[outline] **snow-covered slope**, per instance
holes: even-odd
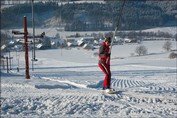
[[[149,54],[145,56],[131,56],[138,44],[129,44],[113,46],[111,63],[112,79],[111,85],[119,92],[113,95],[103,94],[101,91],[101,86],[104,75],[97,66],[98,58],[93,54],[99,50],[90,51],[74,48],[70,50],[60,49],[35,51],[38,61],[34,63],[34,71],[30,70],[30,75],[31,79],[27,80],[25,79],[24,60],[24,52],[12,52],[13,59],[12,66],[13,70],[7,75],[6,70],[1,69],[1,116],[5,118],[8,117],[18,118],[23,117],[87,117],[117,117],[115,118],[123,117],[154,117],[159,118],[164,117],[173,118],[177,116],[177,110],[176,106],[177,104],[176,95],[177,91],[176,84],[176,60],[168,58],[170,52],[166,52],[161,48],[165,41],[147,41],[140,45],[146,45]],[[19,62],[20,72],[15,71],[18,64],[18,59],[20,63]],[[172,41],[173,45],[172,49],[176,49],[176,42]],[[31,61],[30,63],[30,69],[31,67]],[[31,58],[31,51],[30,56]]]

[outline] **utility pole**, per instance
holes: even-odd
[[[24,28],[24,32],[16,31],[12,31],[13,34],[18,35],[24,35],[24,39],[25,53],[25,67],[26,71],[25,69],[26,79],[30,79],[29,70],[29,65],[28,50],[28,37],[27,24],[27,20],[26,16],[24,16],[23,23]]]
[[[25,61],[26,65],[25,63],[26,67],[26,72],[25,70],[26,74],[26,79],[30,79],[29,70],[29,64],[28,51],[28,38],[27,40],[28,36],[27,38],[28,33],[27,30],[27,19],[25,15],[24,18],[24,37],[25,41],[24,39],[25,49]]]
[[[33,35],[33,43],[32,56],[32,61],[31,59],[32,63],[32,71],[34,71],[34,61],[37,61],[35,51],[35,30],[34,17],[34,6],[33,8],[34,4],[34,0],[30,0],[33,2],[31,2],[32,12],[32,21]]]
[[[9,73],[8,62],[8,57],[6,57],[7,69],[7,73]]]
[[[11,61],[13,58],[12,56],[11,58],[10,48],[9,51],[9,59],[8,57],[9,61],[9,67],[11,71],[12,69],[11,64],[12,66]]]
[[[26,71],[26,79],[30,79],[29,70],[29,65],[28,50],[28,45],[29,41],[28,43],[28,38],[32,38],[34,37],[32,36],[28,36],[27,25],[27,19],[25,15],[24,17],[23,24],[24,28],[24,32],[17,31],[13,31],[11,32],[15,35],[24,35],[23,39],[24,38],[25,53],[25,64],[26,68],[25,66],[26,70],[25,73]],[[34,36],[36,38],[44,38],[45,34],[45,32],[41,33],[40,35]]]

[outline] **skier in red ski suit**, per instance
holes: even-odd
[[[105,75],[103,83],[103,90],[110,89],[112,88],[110,88],[111,78],[110,63],[110,54],[109,50],[110,52],[111,37],[107,37],[103,43],[101,45],[99,49],[99,60],[98,65],[99,67]]]

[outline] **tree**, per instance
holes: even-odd
[[[171,54],[170,52],[169,58],[172,59],[177,58],[177,53],[172,52]]]
[[[60,34],[58,32],[55,36],[56,38],[60,38]]]
[[[166,41],[163,46],[163,49],[167,51],[170,51],[172,47],[172,43],[170,41]]]
[[[135,49],[135,53],[139,54],[138,55],[138,56],[142,55],[146,55],[147,53],[148,52],[146,47],[142,45],[140,46],[139,46]]]

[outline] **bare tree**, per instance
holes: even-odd
[[[140,46],[139,46],[135,49],[135,53],[139,54],[138,55],[138,56],[142,55],[146,55],[147,53],[148,52],[146,47],[142,45]]]
[[[166,41],[163,46],[163,49],[167,51],[170,51],[172,47],[172,43],[170,41]]]
[[[169,58],[172,59],[177,58],[177,53],[173,52],[171,54],[170,52]]]

